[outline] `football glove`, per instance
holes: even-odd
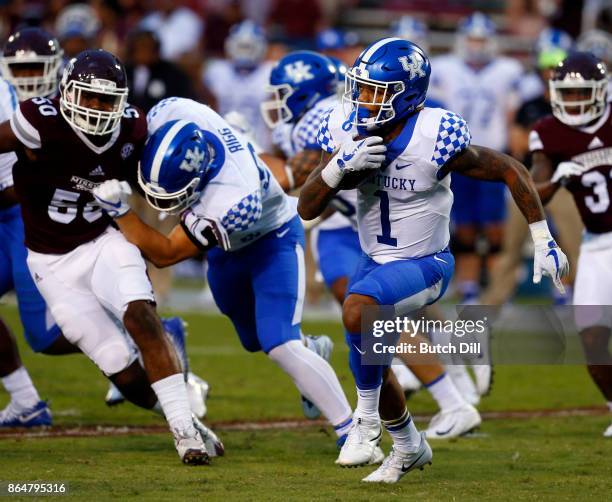
[[[378,136],[369,136],[364,139],[349,139],[342,144],[337,154],[332,158],[321,172],[321,176],[325,183],[332,188],[337,188],[345,174],[349,172],[363,171],[369,169],[378,169],[381,165],[385,158],[386,147],[383,143],[383,139]]]
[[[584,173],[586,169],[583,165],[572,161],[568,161],[559,163],[551,179],[551,183],[558,183],[565,184],[571,176],[578,176]]]
[[[542,276],[546,275],[550,277],[559,291],[565,294],[565,288],[561,282],[561,278],[569,273],[569,264],[566,256],[557,244],[550,234],[545,220],[538,222],[529,225],[534,242],[534,269],[533,282],[536,284],[540,283]]]
[[[132,193],[130,185],[125,181],[120,181],[116,179],[112,179],[104,182],[94,188],[92,192],[99,206],[103,209],[113,218],[117,218],[123,216],[131,209],[127,202],[128,196]]]

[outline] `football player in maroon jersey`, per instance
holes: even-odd
[[[533,176],[543,203],[547,203],[561,186],[565,186],[573,196],[585,227],[578,261],[573,303],[580,306],[604,306],[600,308],[578,308],[576,312],[576,325],[582,329],[581,336],[587,359],[589,373],[607,400],[612,412],[612,356],[609,350],[612,296],[612,209],[611,205],[612,185],[612,115],[607,93],[608,72],[605,64],[589,52],[574,52],[557,66],[549,83],[553,113],[536,123],[529,137],[529,146],[533,156]],[[612,438],[612,425],[603,434]]]
[[[211,454],[222,453],[222,446],[210,431],[192,417],[184,379],[176,354],[167,340],[155,308],[153,293],[140,252],[110,225],[111,219],[96,205],[91,189],[107,179],[128,179],[135,174],[139,154],[147,135],[146,119],[139,110],[127,105],[127,81],[123,65],[114,55],[102,50],[85,51],[69,61],[61,79],[59,99],[33,98],[20,103],[11,120],[0,124],[0,152],[15,152],[18,157],[13,169],[14,184],[23,216],[29,269],[53,316],[66,338],[88,356],[122,391],[131,402],[146,408],[161,408],[174,435],[176,448],[182,461],[191,464],[207,463]],[[125,337],[115,320],[122,322],[132,338]],[[140,365],[132,339],[140,351],[145,368]]]

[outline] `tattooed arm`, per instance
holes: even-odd
[[[306,149],[299,152],[286,161],[284,159],[265,153],[260,154],[260,156],[268,166],[279,183],[285,192],[289,192],[302,186],[311,172],[317,167],[321,158],[321,151],[314,149]]]
[[[450,172],[457,172],[473,178],[490,181],[500,181],[505,183],[511,191],[514,200],[528,222],[534,244],[534,270],[533,283],[540,283],[542,275],[550,276],[559,290],[564,293],[564,288],[560,278],[569,272],[569,266],[567,258],[563,252],[557,245],[550,233],[536,188],[526,168],[519,162],[509,156],[484,147],[470,146],[447,163],[441,170],[441,175]]]
[[[332,188],[325,182],[321,176],[321,172],[326,166],[333,155],[323,151],[319,163],[308,177],[300,193],[298,203],[298,212],[302,219],[307,220],[311,220],[322,214],[335,194],[339,191],[338,187]]]
[[[529,223],[545,220],[544,212],[535,186],[526,168],[519,162],[511,157],[488,148],[477,146],[471,146],[451,160],[441,168],[442,173],[455,172],[480,180],[504,182],[508,187],[515,202]]]

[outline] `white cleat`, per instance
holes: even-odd
[[[479,396],[485,396],[489,394],[491,390],[493,382],[493,368],[491,365],[481,364],[471,366],[474,374],[475,385]]]
[[[445,367],[447,373],[451,378],[455,386],[465,401],[474,406],[478,404],[480,400],[480,396],[473,381],[464,365],[450,364]]]
[[[209,384],[203,379],[189,371],[188,375],[186,385],[191,411],[200,419],[205,417],[207,413],[207,407],[206,402],[210,388]]]
[[[607,438],[612,438],[612,424],[604,431],[603,436]]]
[[[379,420],[367,420],[354,416],[352,425],[347,438],[335,463],[343,467],[354,467],[368,465],[381,460],[379,455],[383,452],[378,448],[382,435],[382,428]]]
[[[119,389],[112,383],[109,383],[109,387],[105,397],[105,403],[110,407],[115,406],[121,404],[125,401],[125,397],[124,397]]]
[[[444,412],[441,411],[432,418],[425,432],[425,436],[429,439],[447,439],[457,437],[467,433],[481,424],[482,420],[476,408],[467,403],[465,405],[457,409]]]
[[[405,474],[417,468],[423,470],[425,465],[432,463],[432,451],[426,440],[424,433],[421,433],[421,443],[417,451],[412,453],[402,453],[392,448],[391,452],[385,459],[380,467],[362,480],[363,482],[380,483],[388,483],[390,484],[398,482]]]
[[[195,426],[192,425],[187,428],[182,430],[173,430],[175,446],[182,462],[189,465],[204,465],[209,464],[210,458],[201,435]]]
[[[201,436],[206,448],[209,457],[223,456],[225,452],[224,446],[220,439],[211,429],[204,425],[201,421],[194,417],[194,426]]]

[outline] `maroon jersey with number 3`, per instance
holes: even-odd
[[[121,126],[102,144],[74,129],[61,115],[58,99],[34,98],[21,103],[11,119],[11,128],[25,148],[18,153],[18,160],[13,169],[14,184],[21,206],[25,230],[25,245],[36,253],[63,254],[101,235],[112,221],[96,204],[91,190],[102,182],[110,179],[135,180],[138,159],[147,135],[146,116],[139,110],[132,107],[127,108],[121,121]]]
[[[552,161],[555,167],[562,161],[573,161],[586,166],[587,170],[580,176],[571,177],[566,187],[572,193],[587,232],[598,234],[612,232],[612,123],[611,108],[609,104],[604,114],[595,124],[588,127],[576,128],[564,124],[551,115],[544,118],[535,124],[529,139],[530,152],[543,151]]]

